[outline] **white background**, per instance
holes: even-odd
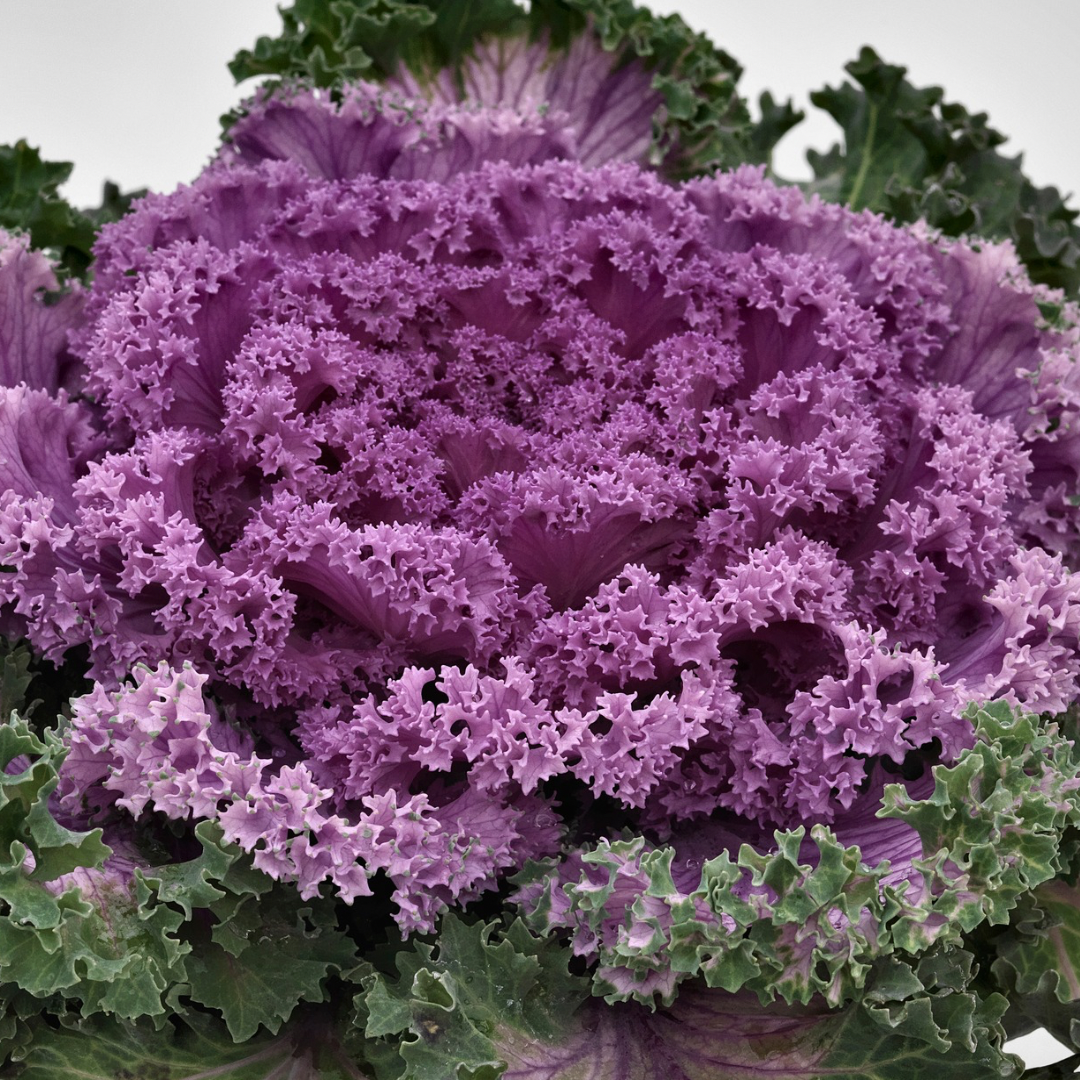
[[[224,66],[238,48],[252,46],[259,34],[277,34],[280,24],[274,0],[1,0],[0,19],[0,144],[24,138],[50,159],[77,163],[65,195],[78,206],[97,203],[106,177],[126,188],[168,190],[195,177],[216,147],[219,117],[242,97]],[[677,12],[734,56],[745,68],[741,91],[755,103],[763,88],[806,108],[809,90],[838,83],[862,44],[870,44],[888,61],[905,65],[915,86],[942,85],[949,99],[990,115],[991,123],[1011,138],[1004,151],[1024,154],[1028,175],[1037,183],[1080,194],[1080,98],[1076,75],[1080,45],[1080,1],[1052,0],[997,6],[976,0],[749,0],[739,3],[712,0],[655,0],[652,6],[661,13]],[[824,151],[837,139],[837,128],[820,112],[787,137],[773,162],[781,174],[796,180],[810,175],[802,153],[807,144]],[[1033,1066],[1064,1055],[1051,1039],[1035,1035],[1016,1047]]]
[[[219,117],[241,97],[225,66],[237,49],[281,28],[274,0],[0,0],[0,144],[24,137],[50,159],[77,163],[66,195],[79,206],[97,203],[104,178],[114,179],[125,189],[148,186],[162,191],[193,179],[216,147]],[[1011,138],[1004,151],[1023,154],[1032,180],[1080,195],[1080,98],[1076,75],[1080,44],[1080,1],[1042,0],[1032,4],[995,6],[973,0],[654,0],[654,10],[678,13],[739,60],[745,70],[740,89],[755,103],[762,88],[807,107],[809,91],[844,79],[843,65],[869,43],[887,60],[907,66],[915,85],[943,85],[948,99],[989,114],[992,124]],[[801,151],[807,144],[824,151],[837,137],[837,128],[825,114],[817,110],[782,143],[775,162],[779,173],[795,180],[810,175]]]

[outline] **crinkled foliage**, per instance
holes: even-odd
[[[358,78],[397,81],[404,70],[418,92],[497,103],[512,99],[520,84],[515,69],[526,39],[548,43],[533,52],[534,62],[545,65],[553,94],[577,76],[561,58],[570,43],[594,35],[620,65],[645,67],[659,96],[638,106],[653,110],[653,149],[667,175],[680,176],[747,163],[770,162],[776,143],[805,117],[790,101],[778,104],[767,90],[760,96],[758,117],[752,120],[736,89],[741,70],[731,57],[688,29],[677,15],[657,17],[625,0],[536,0],[526,13],[512,1],[444,0],[438,4],[344,0],[328,5],[303,0],[282,11],[283,27],[278,38],[261,37],[253,50],[241,50],[229,66],[238,81],[262,74],[332,88]],[[1011,240],[1032,279],[1075,296],[1080,288],[1080,233],[1076,212],[1054,187],[1039,188],[1022,172],[1022,155],[1007,156],[999,149],[1007,138],[989,125],[987,116],[946,101],[941,87],[916,88],[905,80],[906,68],[885,62],[866,46],[845,69],[854,81],[810,93],[811,104],[826,111],[843,130],[843,142],[824,152],[808,151],[815,179],[803,187],[856,209],[869,208],[906,224],[923,219],[952,237],[973,233],[996,241]],[[593,97],[592,108],[625,127],[626,115],[606,94]]]
[[[103,234],[87,319],[72,338],[93,403],[11,389],[5,597],[24,632],[50,658],[86,646],[98,687],[75,704],[65,806],[214,819],[271,874],[361,897],[378,870],[391,880],[404,929],[431,927],[438,912],[491,890],[506,872],[573,842],[582,799],[664,839],[707,817],[738,831],[861,819],[891,773],[917,786],[921,765],[954,762],[976,739],[964,705],[991,697],[1034,711],[1060,711],[1075,696],[1080,610],[1072,577],[1076,330],[1048,328],[1009,250],[948,242],[776,188],[753,169],[673,187],[631,163],[589,167],[565,158],[582,134],[568,115],[406,102],[363,85],[335,100],[313,92],[255,102],[220,159],[192,188],[149,199]]]
[[[855,81],[811,93],[811,103],[826,110],[844,131],[844,144],[822,154],[810,150],[808,157],[816,176],[810,188],[855,207],[871,207],[901,222],[925,220],[953,237],[971,233],[997,240],[1011,239],[1032,280],[1062,289],[1074,298],[1080,290],[1080,227],[1076,223],[1077,215],[1055,187],[1037,187],[1022,173],[1022,155],[1006,156],[998,149],[1007,138],[989,125],[986,113],[971,114],[961,104],[945,101],[941,87],[916,88],[905,80],[906,68],[883,62],[871,48],[863,48],[858,59],[845,66]]]
[[[34,248],[49,251],[64,272],[78,278],[85,278],[91,261],[96,230],[105,222],[115,220],[127,211],[133,198],[145,192],[122,193],[110,180],[104,184],[101,204],[96,208],[81,210],[74,208],[57,191],[72,173],[72,163],[42,160],[39,150],[20,140],[13,145],[0,145],[0,229],[25,232]],[[44,287],[51,289],[57,287],[54,282]]]
[[[116,1050],[138,1031],[175,1070],[187,1055],[193,1065],[222,1064],[230,1059],[219,1043],[278,1031],[300,1002],[325,1002],[329,976],[342,972],[362,973],[355,943],[338,928],[334,904],[324,898],[305,903],[293,888],[277,884],[253,867],[251,858],[223,839],[219,825],[203,821],[194,831],[197,856],[153,867],[145,837],[129,824],[111,823],[104,844],[101,829],[77,831],[51,798],[68,749],[51,729],[40,739],[17,714],[0,726],[0,821],[3,861],[0,867],[0,996],[4,1010],[0,1030],[4,1053],[52,1076],[90,1075],[67,1058],[67,1038],[39,1014],[59,1016],[83,1035],[75,1044],[75,1059],[101,1067],[116,1054],[126,1068],[145,1051]],[[152,1017],[160,1031],[177,1012],[203,1031],[206,1043],[152,1033]],[[296,1049],[290,1035],[270,1044],[281,1048],[273,1064]],[[215,1017],[199,1016],[191,1004],[205,1007]]]
[[[0,600],[4,629],[56,665],[84,656],[93,687],[71,700],[61,749],[19,798],[41,836],[13,841],[12,956],[45,948],[9,1008],[34,1035],[33,1068],[107,1068],[112,1046],[141,1037],[138,1016],[186,1017],[152,1040],[193,1071],[222,1037],[215,1024],[258,1047],[233,1070],[256,1078],[287,1051],[317,1075],[418,1077],[473,1076],[646,1078],[750,1069],[747,1046],[796,1017],[782,1068],[795,1075],[1007,1075],[1000,989],[1055,994],[1070,976],[1033,988],[1030,966],[1048,947],[1038,935],[980,976],[970,937],[1022,918],[1031,893],[1060,908],[1080,784],[1070,744],[1047,719],[1075,700],[1080,672],[1080,586],[1076,578],[1080,316],[1061,296],[1027,280],[1011,246],[977,245],[808,198],[751,167],[675,185],[647,169],[656,86],[637,63],[618,64],[583,37],[552,60],[545,44],[493,43],[458,72],[467,87],[412,82],[258,94],[215,161],[192,186],[146,199],[100,235],[93,289],[50,307],[39,302],[49,267],[16,236],[0,240],[0,308],[17,314],[0,334]],[[95,826],[120,839],[119,885],[82,844]],[[328,1035],[325,1055],[282,1024],[308,1007]],[[580,1008],[564,944],[610,1004]],[[93,1037],[77,1045],[33,1016],[44,1006]],[[79,873],[67,892],[24,884]],[[490,920],[509,901],[529,924]],[[711,1034],[681,1047],[673,1025]],[[132,945],[98,946],[119,925]],[[82,1022],[55,1002],[79,998]],[[13,751],[47,757],[49,741]]]

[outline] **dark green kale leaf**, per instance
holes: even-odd
[[[60,277],[73,277],[85,281],[92,259],[92,247],[100,226],[125,214],[132,200],[144,192],[122,193],[115,183],[105,182],[101,206],[83,211],[72,207],[59,192],[60,186],[69,179],[73,167],[71,163],[45,161],[37,150],[21,140],[13,145],[0,145],[0,227],[10,231],[19,230],[29,234],[32,247],[48,252],[58,263]]]
[[[147,194],[147,189],[138,189],[124,192],[114,181],[106,180],[103,185],[101,202],[97,206],[85,209],[84,213],[92,222],[96,232],[102,225],[118,220],[128,212],[133,202]]]
[[[380,1080],[400,1074],[404,1062],[407,1080],[493,1080],[504,1072],[507,1047],[518,1047],[526,1056],[538,1047],[553,1047],[575,1027],[573,1019],[580,1004],[589,997],[587,982],[567,972],[568,951],[553,939],[534,935],[518,920],[502,931],[493,924],[469,924],[452,915],[444,916],[435,943],[414,941],[396,957],[397,978],[372,973],[363,980],[366,992],[358,1001],[355,1025],[367,1038],[362,1048]]]
[[[0,1073],[21,1080],[207,1080],[283,1080],[370,1080],[341,1050],[319,1017],[309,1018],[277,1036],[261,1035],[241,1043],[235,1043],[222,1023],[205,1014],[187,1012],[164,1024],[99,1017],[88,1019],[61,1017],[59,1026],[38,1022],[32,1029],[32,1040],[22,1056],[22,1063]]]
[[[303,78],[320,87],[334,87],[352,79],[385,77],[397,68],[404,42],[424,38],[432,46],[437,38],[435,14],[426,4],[381,0],[296,0],[293,6],[280,9],[284,29],[278,38],[260,37],[253,50],[241,49],[228,66],[237,82],[253,77],[269,75],[283,79]]]
[[[995,240],[1011,240],[1033,280],[1075,295],[1080,289],[1080,212],[1067,207],[1056,187],[1038,188],[1022,173],[1022,154],[1010,158],[999,151],[1006,137],[989,125],[986,113],[969,113],[962,105],[946,102],[941,87],[915,88],[905,78],[906,68],[886,63],[871,48],[863,48],[858,59],[845,66],[857,85],[848,82],[810,94],[812,102],[829,113],[843,129],[844,141],[826,153],[807,153],[816,177],[809,187],[826,199],[880,212],[903,224],[923,218],[950,237],[971,233]]]
[[[8,230],[23,230],[29,233],[33,247],[50,251],[69,275],[80,277],[84,275],[91,259],[90,251],[95,235],[94,221],[73,207],[59,194],[58,188],[71,176],[72,163],[44,161],[38,150],[21,140],[13,146],[0,146],[0,226]]]
[[[760,119],[756,120],[750,130],[748,162],[756,164],[764,164],[772,172],[772,152],[785,134],[805,119],[805,113],[795,108],[790,100],[782,103],[776,102],[771,93],[766,91],[760,95],[759,102]]]

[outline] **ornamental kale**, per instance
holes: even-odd
[[[915,1077],[945,1066],[964,1078],[1015,1075],[1002,1037],[1031,1019],[1067,1033],[1077,998],[1072,955],[1051,942],[1060,923],[1074,936],[1080,777],[1070,708],[1080,695],[1080,310],[1027,276],[1012,247],[901,225],[774,183],[757,164],[675,183],[700,129],[656,129],[668,101],[642,57],[612,54],[588,31],[570,39],[492,38],[435,82],[396,68],[384,81],[260,90],[235,119],[217,158],[189,188],[143,198],[97,237],[93,282],[46,304],[54,270],[19,234],[0,233],[0,630],[31,645],[35,662],[87,675],[53,730],[32,730],[26,653],[11,653],[3,783],[0,935],[10,951],[5,1039],[27,1076],[116,1075],[118,1047],[172,1061],[170,1078],[215,1065],[226,1075],[335,1077],[744,1077],[765,1052],[777,1077]]]

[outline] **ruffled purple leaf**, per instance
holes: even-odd
[[[115,806],[137,818],[150,808],[175,819],[204,818],[220,822],[226,840],[254,854],[254,866],[274,879],[294,881],[305,900],[319,895],[322,883],[329,880],[346,903],[370,894],[369,877],[382,870],[394,884],[399,923],[404,931],[431,929],[437,916],[452,903],[463,903],[496,884],[498,873],[555,849],[560,833],[542,799],[502,798],[462,784],[409,796],[386,784],[365,791],[360,813],[350,820],[335,812],[334,792],[320,786],[306,763],[278,765],[254,752],[251,738],[230,728],[202,692],[208,679],[189,666],[178,672],[161,663],[157,669],[135,668],[134,682],[111,694],[98,685],[90,694],[74,700],[68,759],[58,790],[61,808],[72,815],[99,815]]]
[[[29,238],[8,233],[0,228],[0,385],[13,388],[20,385],[54,394],[61,388],[76,390],[81,380],[80,366],[68,349],[67,334],[79,324],[85,302],[85,294],[77,287],[62,295],[55,295],[59,285],[54,268],[45,255],[29,248]],[[55,294],[46,303],[47,293]]]
[[[71,524],[77,512],[73,488],[91,458],[100,451],[103,441],[96,429],[92,413],[83,403],[69,400],[63,390],[54,396],[23,383],[17,386],[0,388],[0,491],[9,491],[24,499],[45,498],[51,501],[53,519],[58,523]]]
[[[541,111],[572,138],[573,157],[591,167],[610,161],[645,161],[651,148],[654,116],[662,101],[662,94],[652,88],[652,78],[639,61],[618,63],[616,57],[602,49],[593,37],[581,34],[563,51],[553,53],[545,41],[529,42],[523,37],[491,39],[480,43],[473,54],[466,58],[456,79],[448,70],[423,86],[405,71],[389,85],[402,87],[412,97],[427,97],[443,105],[466,104],[490,109],[513,109],[524,117]]]
[[[355,899],[381,871],[391,881],[402,929],[430,928],[440,912],[495,889],[529,858],[551,858],[578,829],[611,845],[622,827],[676,844],[698,829],[717,850],[693,849],[697,868],[743,841],[768,846],[770,828],[832,823],[842,841],[885,855],[863,831],[883,801],[885,778],[953,766],[975,747],[970,701],[1054,711],[1073,699],[1080,676],[1080,599],[1072,583],[1076,332],[1040,322],[1041,293],[1019,280],[1006,250],[951,244],[773,186],[753,168],[673,187],[635,164],[654,104],[636,65],[602,69],[581,45],[544,68],[530,46],[480,56],[465,72],[467,103],[437,83],[433,100],[410,106],[403,88],[261,97],[234,129],[234,142],[189,189],[145,200],[101,235],[97,280],[73,343],[101,416],[47,388],[8,388],[0,441],[9,447],[0,516],[6,621],[52,658],[86,645],[98,687],[77,706],[67,796],[99,812],[212,818],[272,876]],[[843,982],[839,931],[820,986],[793,918],[779,932],[795,985],[836,995]],[[645,952],[658,927],[653,895],[623,946]],[[636,972],[647,992],[670,996],[678,981],[660,961]],[[911,830],[882,826],[914,866]],[[634,904],[615,888],[608,930]],[[227,715],[244,739],[218,743]],[[858,922],[872,953],[878,930]]]
[[[334,181],[363,175],[444,181],[497,160],[520,166],[555,158],[571,158],[591,167],[613,161],[645,161],[652,149],[654,116],[664,100],[639,60],[621,62],[589,36],[582,35],[565,50],[552,51],[545,41],[528,42],[524,37],[493,39],[484,43],[465,62],[458,78],[448,71],[422,85],[405,70],[384,89],[364,82],[345,86],[337,98],[326,92],[264,93],[248,102],[230,129],[223,160],[250,163],[269,160],[297,161],[314,176]]]
[[[225,253],[201,240],[173,244],[149,264],[135,282],[111,298],[100,315],[86,358],[90,369],[89,388],[109,400],[109,418],[115,425],[125,421],[150,430],[161,423],[216,431],[222,423],[220,395],[226,366],[240,345],[251,321],[250,296],[254,283],[267,274],[274,263],[266,254],[242,246]]]
[[[549,115],[536,108],[521,110],[493,106],[481,111],[470,104],[425,106],[416,100],[397,98],[369,84],[356,84],[343,90],[340,102],[318,92],[286,96],[268,95],[253,100],[230,130],[229,143],[221,157],[227,162],[293,161],[302,165],[312,176],[327,180],[347,180],[361,176],[442,182],[476,170],[491,161],[504,161],[513,166],[523,166],[555,158],[576,157],[573,137],[562,114]]]

